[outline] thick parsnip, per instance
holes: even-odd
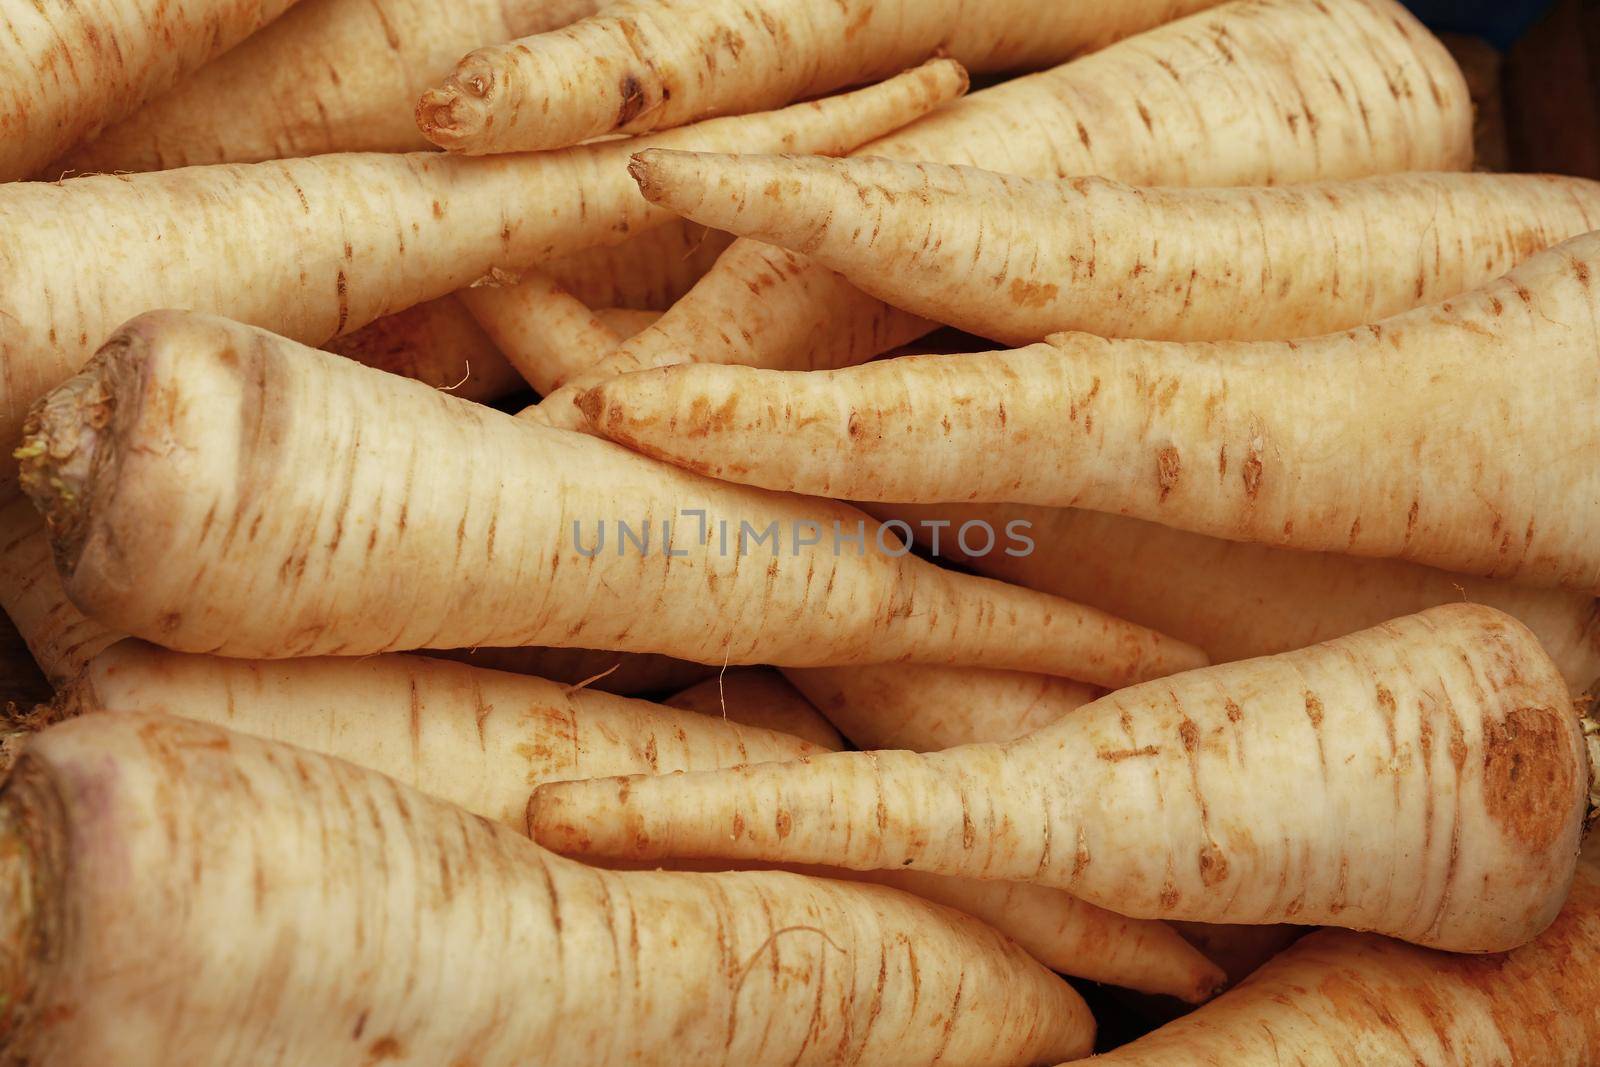
[[[20,1062],[215,1067],[363,1067],[384,1061],[510,1067],[591,1063],[678,1064],[1006,1064],[1051,1062],[1090,1051],[1094,1023],[1073,991],[988,927],[899,892],[778,872],[714,874],[602,871],[550,855],[514,832],[346,762],[182,719],[131,714],[85,716],[35,737],[0,793],[0,894],[5,898],[5,1029],[9,1054]]]
[[[264,658],[469,646],[536,644],[656,652],[709,663],[811,666],[913,659],[1065,674],[1105,686],[1164,675],[1205,662],[1194,649],[1101,613],[1021,588],[945,571],[914,556],[858,510],[837,503],[755,491],[691,475],[585,435],[549,429],[227,320],[185,312],[157,312],[136,318],[114,336],[87,369],[36,407],[22,456],[24,485],[47,516],[67,593],[94,618],[171,648]],[[835,526],[865,543],[835,543]]]
[[[0,182],[28,177],[79,140],[126,114],[282,14],[295,0],[75,0],[71,2],[7,0],[0,14],[0,118]]]
[[[478,154],[562,148],[613,132],[636,133],[679,126],[703,117],[778,106],[847,86],[877,80],[939,52],[978,72],[1044,67],[1215,3],[1219,0],[1125,0],[1117,4],[1039,3],[1034,0],[843,0],[825,4],[793,0],[624,0],[569,26],[504,43],[488,38],[417,104],[417,123],[431,141],[452,151]]]
[[[1042,179],[1096,174],[1136,185],[1228,186],[1295,183],[1412,170],[1467,170],[1472,156],[1472,111],[1467,87],[1449,54],[1394,0],[1252,0],[1232,3],[1146,33],[1054,70],[1000,84],[856,151],[855,155],[981,166],[999,172]],[[813,369],[858,364],[928,331],[928,321],[886,306],[800,254],[747,240],[736,242],[693,291],[654,326],[623,345],[595,375],[689,361],[745,364],[776,369]],[[555,399],[551,421],[581,426],[565,392]]]
[[[714,721],[709,716],[415,656],[254,661],[178,653],[129,640],[107,649],[48,707],[29,721],[31,729],[87,713],[145,712],[175,715],[332,756],[382,773],[477,815],[523,829],[528,792],[539,782],[633,773],[660,773],[800,757],[820,750],[796,737]],[[1076,975],[1200,1001],[1220,984],[1221,974],[1161,923],[1123,918],[1055,890],[907,872],[845,873],[847,878],[890,885],[986,920],[1048,966]],[[840,877],[840,871],[816,870],[818,875]]]
[[[976,668],[899,664],[785,670],[783,675],[855,744],[863,748],[932,751],[973,743],[1010,741],[1052,724],[1064,715],[1094,700],[1100,693],[1094,687],[1065,678]]]
[[[379,772],[489,819],[523,829],[529,791],[536,783],[611,775],[706,769],[814,754],[826,750],[793,736],[601,692],[577,690],[537,678],[479,669],[440,659],[402,655],[258,661],[179,653],[127,639],[101,652],[45,711],[46,722],[97,712],[150,712],[179,716],[327,754]]]
[[[61,158],[51,170],[95,173],[152,171],[202,164],[254,161],[352,151],[403,152],[429,147],[416,128],[413,107],[418,94],[445,74],[465,50],[561,27],[596,10],[600,0],[362,0],[303,0],[285,17],[182,80],[178,85]]]
[[[673,217],[643,200],[626,171],[628,145],[602,144],[563,152],[482,160],[451,159],[432,152],[404,155],[353,154],[118,177],[106,176],[0,186],[0,367],[0,442],[8,452],[29,403],[74,372],[115,327],[131,316],[153,308],[180,307],[228,315],[316,345],[391,312],[444,295],[498,271],[510,271],[595,244],[620,241],[639,229]],[[842,151],[899,126],[964,90],[965,74],[950,61],[940,61],[868,89],[775,113],[718,120],[659,136],[743,149],[805,144],[813,151]]]
[[[663,701],[667,706],[689,710],[743,724],[757,726],[802,738],[826,750],[838,750],[846,747],[838,731],[806,698],[779,673],[768,668],[729,669],[683,690]]]
[[[122,636],[86,617],[68,601],[55,568],[47,533],[31,503],[14,486],[0,487],[0,603],[47,679],[56,686],[70,680],[88,660]]]
[[[942,524],[938,555],[991,577],[1099,607],[1201,647],[1218,663],[1298,649],[1436,605],[1465,601],[1484,603],[1515,616],[1533,631],[1576,693],[1600,677],[1600,602],[1587,593],[1534,587],[1448,572],[1395,560],[1366,559],[1333,552],[1305,552],[1223,540],[1124,517],[1075,509],[1002,504],[870,505],[866,508],[882,520],[906,522],[925,544],[934,523]],[[1025,522],[1033,550],[1024,557],[995,552],[975,556],[961,551],[960,531],[967,523],[984,523],[998,531]],[[968,542],[981,547],[977,525]],[[864,743],[864,747],[902,747],[893,744]]]
[[[868,869],[910,869],[1055,886],[1124,914],[1211,922],[1324,924],[1374,931],[1450,950],[1484,952],[1510,949],[1536,936],[1555,918],[1572,877],[1591,784],[1590,759],[1567,686],[1526,627],[1492,608],[1459,604],[1435,609],[1301,651],[1195,671],[1113,693],[1029,737],[1006,745],[973,745],[933,754],[886,752],[825,754],[805,761],[705,773],[541,785],[529,806],[535,838],[559,850],[642,859],[665,855],[743,857]]]
[[[615,379],[582,396],[583,411],[602,432],[644,452],[719,477],[786,491],[890,502],[1003,501],[1085,507],[1239,541],[1412,561],[1453,571],[1589,592],[1600,590],[1600,468],[1589,461],[1600,448],[1600,366],[1596,363],[1593,321],[1600,310],[1599,232],[1541,253],[1487,287],[1359,329],[1300,342],[1165,343],[1062,334],[1029,348],[978,355],[911,357],[815,375],[702,365],[667,368]],[[1453,413],[1446,433],[1439,412]]]
[[[1257,1063],[1313,1063],[1538,1064],[1553,1067],[1580,1067],[1600,1060],[1600,1017],[1593,1008],[1600,986],[1600,877],[1586,865],[1580,866],[1571,895],[1555,922],[1538,938],[1509,954],[1484,958],[1449,955],[1347,931],[1321,931],[1304,938],[1237,989],[1205,1007],[1109,1054],[1084,1062],[1095,1067],[1165,1067],[1177,1063],[1206,1067],[1229,1067]]]
[[[1543,249],[1600,227],[1600,183],[1575,177],[1476,174],[1411,174],[1274,188],[1142,189],[1094,177],[1042,182],[968,168],[864,158],[731,156],[647,150],[630,164],[645,197],[693,220],[804,254],[887,304],[1008,344],[1026,344],[1063,330],[1162,340],[1291,339],[1356,327],[1479,287]]]

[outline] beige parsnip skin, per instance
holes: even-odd
[[[1060,331],[1177,341],[1292,339],[1352,328],[1479,287],[1544,249],[1600,227],[1600,182],[1542,175],[1409,174],[1271,188],[1137,188],[1095,177],[1043,182],[969,168],[865,158],[731,156],[647,149],[629,165],[647,199],[702,223],[807,255],[888,304],[1005,344],[1028,344]]]
[[[1310,934],[1236,989],[1203,1008],[1111,1053],[1084,1062],[1099,1067],[1164,1067],[1176,1063],[1220,1067],[1259,1063],[1291,1063],[1329,1067],[1355,1067],[1383,1063],[1495,1063],[1579,1067],[1600,1060],[1600,1018],[1594,1011],[1600,960],[1600,882],[1591,866],[1580,865],[1570,898],[1553,924],[1539,938],[1508,954],[1480,957],[1443,954],[1364,934],[1330,930]]]
[[[79,140],[126,114],[284,13],[295,0],[75,0],[71,3],[7,0],[0,14],[0,118],[0,182],[27,178]]]
[[[786,669],[783,675],[859,747],[866,749],[909,749],[915,751],[936,751],[970,743],[1011,741],[1040,729],[1097,698],[1101,690],[1070,679],[1018,672],[914,664]]]
[[[1089,1051],[1094,1023],[1071,988],[982,924],[894,891],[775,872],[712,874],[601,871],[551,855],[512,831],[342,761],[193,722],[133,713],[87,716],[37,736],[0,793],[0,890],[7,902],[5,988],[14,992],[4,1022],[11,1061],[163,1067],[363,1067],[378,1062],[424,1067],[466,1062],[486,1067],[603,1063],[748,1065],[754,1062],[1003,1065],[1060,1060]]]
[[[542,264],[544,270],[577,298],[592,308],[618,308],[663,311],[683,296],[711,268],[733,240],[732,236],[679,218],[634,235],[620,244],[600,245]]]
[[[30,501],[13,485],[0,488],[0,605],[20,634],[44,675],[55,686],[70,680],[89,659],[123,636],[87,618],[68,601],[53,561],[48,535]]]
[[[581,374],[618,347],[623,338],[547,272],[526,270],[516,285],[500,286],[485,285],[464,290],[457,297],[524,380],[540,394],[549,394],[574,375]]]
[[[258,661],[179,653],[129,639],[104,650],[57,697],[46,717],[56,719],[97,712],[151,712],[204,721],[239,732],[316,751],[375,770],[484,817],[522,830],[529,791],[540,782],[659,771],[705,769],[797,757],[825,750],[795,737],[596,691],[576,690],[537,678],[478,669],[439,659],[402,655]]]
[[[529,644],[653,652],[715,664],[827,665],[914,659],[1062,673],[1107,686],[1167,674],[1205,662],[1189,646],[1042,594],[940,569],[911,555],[877,551],[877,525],[844,504],[755,491],[694,476],[586,435],[549,429],[227,320],[185,312],[158,312],[127,323],[85,372],[37,406],[23,455],[23,483],[48,519],[66,592],[90,616],[171,648],[255,658]],[[832,549],[834,523],[872,539],[869,547]],[[664,555],[660,522],[672,520],[671,559]],[[616,523],[629,522],[636,540],[623,543]],[[682,514],[704,510],[707,528]],[[828,538],[804,544],[813,527]],[[651,549],[639,540],[648,518]],[[730,528],[724,554],[719,526]]]
[[[600,0],[301,0],[288,15],[183,79],[176,86],[63,156],[51,169],[56,172],[138,172],[226,162],[246,162],[354,151],[403,152],[429,148],[414,124],[415,97],[446,72],[465,50],[559,27],[596,11]]]
[[[423,94],[416,110],[422,134],[448,150],[476,154],[561,148],[609,133],[637,133],[677,126],[708,116],[779,106],[846,86],[874,81],[935,54],[949,55],[972,70],[997,71],[1044,67],[1218,2],[1214,0],[1125,0],[1117,4],[1037,3],[1027,0],[842,0],[824,5],[798,0],[633,0],[605,5],[602,11],[567,26],[504,43],[493,41],[463,57],[443,83]]]
[[[490,337],[454,295],[420,303],[376,319],[361,328],[325,343],[321,347],[372,367],[421,381],[466,400],[488,403],[526,387],[523,378],[507,360]]]
[[[1600,677],[1600,602],[1587,593],[1542,588],[1448,572],[1399,561],[1283,549],[1207,537],[1136,519],[1076,509],[1004,504],[867,505],[879,519],[898,518],[922,532],[921,522],[986,522],[999,531],[1013,522],[1026,522],[1034,550],[1024,558],[997,552],[979,556],[964,554],[953,536],[941,537],[939,555],[991,577],[1096,606],[1195,644],[1219,663],[1290,651],[1437,605],[1466,601],[1483,603],[1515,616],[1535,633],[1576,694]]]
[[[1096,174],[1140,186],[1274,185],[1405,171],[1468,170],[1472,157],[1472,109],[1465,81],[1447,51],[1394,0],[1252,0],[1230,3],[1135,37],[1061,67],[986,89],[853,153],[858,156],[972,165],[1008,174],[1047,179]],[[595,375],[683,362],[736,363],[778,369],[817,369],[858,364],[929,331],[927,321],[881,303],[802,255],[749,240],[736,242],[706,277],[656,325],[627,342]],[[568,392],[551,404],[561,425],[582,426]]]
[[[837,729],[781,674],[773,669],[760,667],[727,670],[683,690],[663,701],[668,706],[772,730],[802,738],[826,750],[840,750],[846,746]]]
[[[148,310],[174,306],[228,315],[316,345],[388,313],[455,291],[473,281],[629,235],[673,217],[643,200],[626,171],[628,146],[602,144],[555,153],[477,160],[450,159],[437,153],[339,155],[287,161],[210,167],[122,177],[105,176],[0,186],[0,365],[0,443],[8,454],[29,404],[76,370],[123,320]],[[874,87],[777,112],[718,120],[660,135],[728,149],[843,151],[894,128],[965,90],[965,73],[951,61],[938,61]]]
[[[1590,762],[1567,686],[1528,630],[1509,616],[1476,604],[1440,607],[1304,650],[1192,672],[1117,692],[1009,745],[972,745],[927,755],[891,751],[825,754],[805,760],[692,775],[548,784],[536,790],[529,825],[539,841],[565,852],[629,857],[710,856],[818,863],[861,869],[910,869],[1055,886],[1128,915],[1226,923],[1297,922],[1369,930],[1453,951],[1498,952],[1525,943],[1554,919],[1571,879],[1590,789]]]
[[[814,375],[701,365],[659,369],[608,381],[581,399],[592,426],[638,450],[716,477],[787,491],[887,502],[1000,501],[1079,507],[1140,518],[1215,537],[1306,550],[1400,559],[1448,570],[1588,593],[1600,590],[1600,468],[1589,461],[1600,447],[1600,372],[1596,366],[1593,322],[1600,311],[1600,233],[1558,244],[1481,289],[1359,329],[1303,341],[1190,343],[1108,340],[1073,332],[1021,350],[950,357],[911,357]]]

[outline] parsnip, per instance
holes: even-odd
[[[642,859],[662,855],[744,857],[869,869],[910,869],[1055,886],[1128,915],[1230,923],[1299,922],[1369,930],[1440,948],[1479,952],[1508,950],[1533,938],[1553,920],[1570,883],[1590,789],[1590,759],[1567,686],[1526,627],[1492,608],[1459,604],[1437,608],[1301,651],[1202,670],[1122,690],[1010,745],[972,745],[927,755],[895,752],[845,753],[695,775],[546,784],[533,794],[529,823],[538,841],[559,850]]]
[[[833,502],[758,492],[686,474],[585,435],[547,429],[227,320],[182,311],[139,316],[118,332],[86,370],[37,406],[23,450],[23,483],[47,518],[68,596],[99,621],[175,649],[267,658],[464,646],[536,644],[656,652],[709,663],[808,666],[913,659],[1061,673],[1106,686],[1163,675],[1204,662],[1190,647],[1056,598],[945,571],[912,556],[860,512]],[[834,545],[834,524],[873,543]],[[612,527],[609,548],[599,542],[601,521]]]
[[[242,162],[353,151],[401,152],[428,148],[416,127],[413,108],[417,95],[445,73],[465,50],[557,28],[596,11],[600,0],[354,0],[303,0],[290,14],[179,82],[177,86],[64,156],[52,170],[91,173],[149,171],[203,164]]]
[[[1140,189],[1093,177],[1049,182],[1010,177],[970,168],[863,158],[733,156],[650,150],[635,156],[631,168],[646,198],[694,220],[804,254],[888,304],[1008,344],[1027,344],[1064,330],[1162,340],[1289,339],[1352,328],[1477,288],[1551,245],[1600,228],[1600,182],[1551,176],[1468,174],[1409,174],[1278,188]]]
[[[582,396],[584,413],[609,437],[704,473],[773,489],[888,502],[1001,501],[1084,507],[1239,541],[1405,560],[1449,570],[1592,593],[1600,589],[1600,544],[1589,533],[1600,520],[1600,469],[1589,461],[1600,447],[1600,382],[1592,323],[1600,308],[1599,232],[1560,244],[1477,291],[1355,330],[1300,342],[1161,343],[1063,334],[1030,348],[980,355],[913,357],[812,375],[715,366],[680,366],[615,379]],[[1440,412],[1453,414],[1447,432],[1441,431]]]
[[[1594,1012],[1595,976],[1600,966],[1600,882],[1592,868],[1581,866],[1570,898],[1552,926],[1532,942],[1504,956],[1478,958],[1444,954],[1346,931],[1322,931],[1304,938],[1235,991],[1131,1044],[1087,1062],[1097,1067],[1163,1067],[1175,1063],[1220,1067],[1251,1063],[1357,1062],[1364,1063],[1506,1063],[1577,1067],[1600,1060],[1600,1017]]]
[[[998,172],[1042,179],[1096,174],[1132,184],[1206,186],[1281,184],[1414,170],[1465,170],[1471,163],[1471,105],[1466,86],[1451,56],[1393,0],[1254,0],[1231,3],[1133,38],[1056,69],[989,88],[858,151],[855,155],[981,166]],[[704,279],[656,325],[625,344],[584,385],[606,374],[687,361],[746,364],[776,369],[813,369],[858,364],[928,331],[927,321],[890,308],[798,253],[739,240]],[[556,424],[581,426],[568,392],[549,405]]]
[[[416,118],[425,136],[449,150],[474,154],[562,148],[608,133],[660,130],[709,116],[779,106],[846,86],[876,80],[936,53],[950,55],[972,70],[995,71],[1045,67],[1170,19],[1217,4],[1218,0],[1126,0],[1117,4],[1041,4],[1027,0],[989,0],[981,5],[952,0],[842,0],[828,5],[796,0],[626,0],[564,28],[504,43],[495,41],[468,54],[439,86],[421,95]]]
[[[295,0],[74,0],[66,3],[37,0],[6,0],[0,15],[0,129],[0,182],[26,178],[82,138],[129,112],[284,13]]]
[[[883,520],[898,518],[924,537],[936,528],[941,532],[938,555],[991,577],[1098,607],[1200,646],[1218,663],[1290,651],[1441,604],[1465,601],[1484,603],[1515,616],[1533,631],[1576,693],[1600,677],[1600,601],[1584,593],[1539,588],[1448,572],[1399,561],[1290,550],[1222,540],[1120,516],[1074,509],[1011,505],[869,505],[867,509]],[[979,556],[961,553],[958,532],[971,521],[999,530],[1024,522],[1034,549],[1026,557],[994,552]],[[982,544],[976,532],[968,539],[976,548]]]
[[[511,286],[481,286],[461,291],[458,298],[522,378],[540,394],[549,394],[575,375],[583,373],[619,346],[623,338],[551,276],[539,271],[526,271],[518,283]]]
[[[917,751],[934,751],[971,743],[1010,741],[1050,725],[1068,713],[1096,699],[1098,689],[1066,678],[985,669],[904,664],[787,670],[783,675],[847,736],[861,748],[902,748]]]
[[[78,680],[29,724],[36,728],[89,712],[141,712],[175,715],[323,753],[379,772],[476,814],[522,830],[529,788],[541,782],[619,774],[691,770],[813,754],[819,747],[784,733],[708,720],[708,716],[415,656],[253,662],[173,652],[126,640],[99,655]],[[1054,970],[1202,1001],[1220,984],[1221,974],[1162,924],[1122,918],[1053,890],[898,871],[877,876],[817,869],[820,876],[881,882],[981,918]]]
[[[510,830],[338,760],[179,719],[132,714],[87,716],[35,737],[0,794],[0,893],[5,897],[8,1052],[20,1062],[222,1067],[360,1067],[385,1061],[511,1067],[597,1063],[748,1065],[755,1062],[1004,1065],[1057,1060],[1089,1051],[1094,1023],[1072,990],[982,924],[890,890],[773,872],[712,874],[601,871],[552,856]]]
[[[734,722],[763,728],[802,738],[826,750],[838,750],[845,747],[843,740],[832,724],[777,672],[767,668],[731,669],[687,688],[663,701],[667,706],[689,710]]]
[[[620,244],[596,246],[543,264],[543,269],[581,301],[593,308],[614,307],[663,311],[683,296],[711,267],[732,242],[732,236],[679,218],[633,235]]]
[[[97,177],[0,187],[0,364],[0,443],[13,443],[28,404],[75,371],[117,324],[151,308],[178,307],[222,313],[316,345],[391,312],[455,291],[479,278],[610,241],[672,217],[641,199],[625,168],[628,145],[602,144],[558,153],[484,160],[448,159],[435,153],[404,155],[353,154],[122,177]],[[814,150],[839,152],[900,125],[962,91],[966,76],[955,64],[942,60],[875,87],[776,113],[720,120],[660,136],[741,148],[807,145]]]
[[[407,655],[262,661],[184,654],[126,639],[100,653],[58,696],[44,718],[51,721],[97,712],[149,712],[183,717],[337,757],[381,773],[482,816],[522,830],[530,787],[541,782],[659,771],[707,769],[814,754],[825,749],[790,735],[596,691],[577,690],[541,679],[480,669],[439,659]]]

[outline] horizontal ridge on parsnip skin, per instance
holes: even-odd
[[[1505,1064],[1578,1067],[1600,1061],[1600,1015],[1594,1011],[1600,983],[1600,877],[1588,863],[1580,864],[1571,895],[1553,925],[1530,943],[1504,956],[1488,958],[1443,954],[1368,935],[1333,930],[1312,933],[1252,975],[1248,983],[1205,1007],[1107,1054],[1084,1061],[1084,1067],[1239,1067],[1244,1064],[1323,1063],[1342,1053],[1361,1063]]]
[[[1062,331],[1174,341],[1289,339],[1352,328],[1484,285],[1538,251],[1600,228],[1600,181],[1545,175],[1407,174],[1271,188],[1136,188],[1094,177],[1042,182],[968,168],[880,159],[706,154],[656,149],[637,154],[629,166],[647,199],[706,225],[805,254],[888,304],[1005,344],[1022,345]]]
[[[84,371],[36,405],[21,454],[23,484],[48,520],[67,595],[87,613],[109,626],[181,650],[257,658],[531,644],[653,652],[709,663],[809,666],[913,660],[1059,673],[1110,687],[1204,664],[1192,647],[1058,598],[945,570],[911,555],[834,549],[825,541],[718,550],[715,522],[735,530],[863,527],[873,539],[877,524],[848,505],[750,489],[689,474],[593,437],[540,426],[226,319],[168,310],[128,322]],[[676,525],[671,559],[654,538],[650,550],[592,551],[574,527],[623,520]],[[705,531],[683,513],[706,515]]]
[[[415,113],[425,136],[450,151],[474,154],[563,148],[611,133],[638,133],[678,126],[706,116],[779,106],[847,86],[872,82],[936,54],[949,55],[973,71],[1017,71],[1055,64],[1124,36],[1216,4],[1220,0],[1122,0],[1114,4],[1041,3],[1036,0],[844,0],[820,5],[809,0],[679,0],[666,6],[648,0],[607,4],[600,12],[565,26],[468,53],[439,85],[422,94]]]
[[[36,735],[0,793],[0,888],[7,918],[4,987],[20,994],[7,1005],[7,1051],[20,1062],[152,1066],[261,1067],[264,1049],[277,1064],[359,1067],[387,1059],[484,1067],[562,1067],[576,1062],[742,1066],[771,1059],[803,1065],[945,1063],[982,1067],[1051,1062],[1090,1051],[1095,1024],[1073,989],[986,926],[898,891],[779,873],[602,872],[550,854],[513,831],[343,761],[181,719],[130,713],[86,716]]]
[[[0,185],[0,359],[8,371],[0,381],[0,444],[8,454],[29,404],[75,371],[122,321],[154,308],[178,307],[226,315],[317,345],[392,311],[450,293],[484,277],[598,245],[619,243],[644,228],[671,223],[675,216],[644,201],[626,170],[629,147],[599,143],[562,152],[468,160],[429,153],[398,155],[359,153],[124,176],[102,176]],[[849,150],[963,93],[966,72],[944,59],[862,90],[774,112],[721,119],[661,134],[671,146],[790,150],[799,142],[824,153]]]
[[[914,503],[998,501],[1090,508],[1238,541],[1408,560],[1448,570],[1588,592],[1600,589],[1600,471],[1600,370],[1591,323],[1600,312],[1600,232],[1542,252],[1484,288],[1356,330],[1295,342],[1173,343],[1062,334],[1029,348],[988,353],[891,359],[860,367],[810,374],[687,364],[615,378],[583,395],[582,408],[596,430],[645,453],[717,477],[768,488],[848,499]]]
[[[1247,186],[1341,179],[1396,172],[1468,170],[1472,161],[1472,108],[1465,80],[1447,50],[1395,0],[1261,0],[1230,3],[1126,40],[1058,68],[979,91],[887,137],[857,149],[852,155],[977,166],[1007,174],[1047,179],[1093,174],[1139,186]],[[884,304],[798,253],[745,239],[736,241],[700,283],[653,327],[623,345],[584,385],[610,374],[692,360],[798,370],[861,364],[934,328],[927,321]],[[545,401],[558,425],[582,426],[566,391]]]
[[[902,752],[842,753],[699,774],[547,784],[530,801],[529,826],[538,841],[561,852],[635,859],[689,856],[813,863],[862,869],[912,869],[1051,885],[1128,915],[1219,923],[1344,925],[1456,951],[1501,952],[1531,939],[1555,917],[1573,873],[1591,785],[1590,758],[1568,688],[1531,633],[1508,615],[1476,605],[1452,604],[1300,651],[1194,671],[1115,692],[1026,738],[1004,745],[972,745],[927,755]]]

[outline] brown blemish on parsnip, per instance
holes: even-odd
[[[1577,783],[1570,734],[1556,709],[1523,707],[1509,712],[1503,719],[1485,726],[1484,738],[1483,788],[1487,811],[1509,836],[1533,852],[1548,848],[1570,824]]]

